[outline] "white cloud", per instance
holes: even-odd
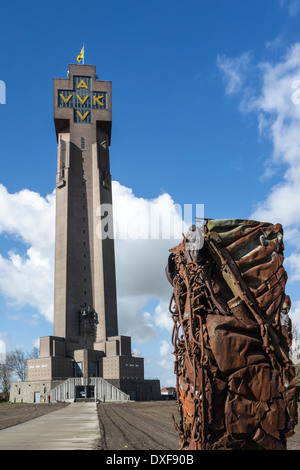
[[[140,229],[146,226],[157,229],[158,225],[149,225],[149,215],[156,211],[164,225],[165,232],[155,232],[156,239],[115,239],[119,329],[120,334],[129,335],[138,343],[144,343],[152,341],[156,338],[159,331],[171,332],[172,322],[168,309],[171,287],[166,278],[165,268],[169,254],[169,249],[178,243],[179,239],[159,238],[162,234],[166,234],[171,226],[181,235],[186,226],[182,219],[183,214],[168,194],[163,194],[151,200],[136,197],[130,188],[126,188],[117,182],[113,182],[114,218],[118,223],[120,228],[128,227],[128,220]],[[27,189],[14,194],[9,194],[5,187],[0,184],[0,234],[8,235],[22,243],[21,247],[27,247],[24,255],[19,245],[7,253],[0,254],[0,292],[10,304],[19,307],[30,305],[49,321],[53,321],[55,210],[55,193],[44,197]],[[150,299],[155,299],[157,306],[152,314],[144,310]]]
[[[149,297],[146,296],[118,294],[118,315],[119,333],[125,335],[131,336],[136,343],[147,343],[156,339],[156,331],[151,314],[143,311]],[[119,278],[121,283],[122,281],[118,276],[117,281]]]
[[[5,233],[22,242],[27,247],[26,256],[21,255],[14,250],[10,250],[5,256],[0,255],[0,291],[10,303],[19,307],[27,305],[37,308],[48,321],[52,321],[53,313],[53,277],[54,255],[54,230],[55,194],[48,195],[44,198],[35,192],[24,190],[14,194],[9,194],[4,186],[0,184],[0,233]]]
[[[228,95],[239,93],[244,86],[246,81],[248,69],[251,61],[252,52],[247,52],[235,58],[231,58],[224,55],[219,55],[217,58],[217,65],[223,74],[225,85],[225,90]]]
[[[161,360],[162,361],[157,361],[157,365],[161,367],[162,369],[170,371],[174,368],[173,362],[174,360],[173,361],[170,355],[170,358]]]
[[[170,333],[172,332],[173,326],[174,324],[172,319],[171,314],[169,311],[169,303],[171,295],[171,287],[169,286],[168,285],[169,289],[165,291],[170,294],[167,301],[161,300],[159,304],[156,306],[155,310],[154,319],[155,323],[159,328],[164,329]]]
[[[293,281],[300,281],[300,253],[292,253],[291,255],[285,258],[285,265],[289,268],[291,269],[292,273],[291,277],[290,275],[290,280]]]
[[[186,222],[187,216],[172,199],[169,194],[165,193],[151,200],[136,197],[130,188],[125,187],[117,182],[113,182],[113,215],[116,226],[115,231],[116,270],[118,294],[119,326],[121,334],[129,334],[138,342],[143,343],[152,341],[156,338],[159,330],[165,330],[170,333],[172,320],[168,308],[172,290],[165,274],[165,268],[168,258],[170,249],[179,242],[179,239],[162,237],[166,236],[170,237],[180,236],[181,242],[183,232],[187,227]],[[158,303],[153,314],[144,311],[144,307],[152,299],[156,299]],[[130,235],[135,234],[146,238],[130,239],[118,238],[118,233],[124,233],[124,227]],[[154,220],[150,218],[155,214]],[[159,219],[160,225],[156,224]]]
[[[32,346],[34,348],[35,348],[39,349],[40,347],[40,338],[37,338],[33,341]]]
[[[289,15],[292,17],[296,16],[300,9],[300,1],[298,0],[279,0],[280,7],[287,8]]]
[[[55,192],[45,197],[40,196],[38,193],[25,189],[14,194],[9,194],[6,188],[0,184],[0,233],[4,232],[18,238],[26,244],[33,246],[40,252],[48,256],[49,252],[49,245],[53,251],[55,226],[53,222],[55,213]]]
[[[6,359],[6,355],[9,350],[10,337],[9,336],[7,333],[0,333],[0,364],[1,364],[5,363]]]
[[[284,168],[281,182],[273,186],[265,200],[260,202],[254,210],[250,217],[256,219],[275,223],[279,222],[283,225],[285,232],[285,241],[294,250],[300,250],[300,210],[300,136],[299,132],[300,124],[300,104],[293,104],[293,83],[300,78],[300,44],[294,44],[280,61],[274,64],[266,63],[260,65],[263,78],[263,85],[260,95],[253,102],[253,109],[263,115],[264,123],[263,130],[270,139],[273,146],[273,151],[268,163],[271,168]],[[299,266],[300,256],[296,251],[287,258],[285,263],[289,272],[289,281],[300,281],[300,270]]]
[[[293,301],[292,304],[291,309],[289,313],[289,316],[292,322],[293,327],[295,327],[297,331],[297,335],[299,331],[300,333],[300,302],[299,300],[297,301]],[[299,337],[298,340],[299,342]]]
[[[255,65],[255,72],[258,78],[256,92],[249,95],[248,82],[240,82],[239,90],[241,102],[245,102],[245,96],[247,96],[247,107],[242,108],[243,112],[253,112],[257,115],[259,132],[265,138],[269,138],[273,148],[272,153],[266,160],[266,175],[273,176],[276,172],[282,175],[281,181],[271,188],[263,201],[258,202],[249,218],[275,223],[281,222],[285,231],[285,240],[295,248],[300,249],[299,235],[300,231],[300,134],[300,104],[296,104],[292,94],[298,91],[292,86],[300,77],[300,44],[296,43],[287,49],[286,53],[276,62],[262,62]],[[298,264],[300,260],[300,255],[296,252],[291,255],[287,261],[287,265],[292,269],[291,279],[300,280]],[[231,85],[230,65],[235,75],[237,68],[235,64],[242,62],[243,54],[240,58],[223,60],[228,66],[229,70],[219,67],[223,73],[224,79]]]
[[[156,363],[158,366],[165,370],[173,370],[174,366],[174,357],[172,353],[173,352],[173,348],[170,342],[165,340],[164,340],[160,342],[160,344],[159,353],[162,358],[161,360],[157,360]]]
[[[140,357],[142,356],[140,351],[135,348],[133,348],[131,352],[132,352],[132,356],[135,357]]]
[[[161,344],[160,349],[160,355],[162,356],[169,355],[171,352],[171,347],[170,343],[165,340],[164,340],[159,344]]]

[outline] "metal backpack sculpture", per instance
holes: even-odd
[[[179,438],[180,449],[201,450],[248,449],[285,450],[287,438],[294,434],[294,428],[297,423],[297,410],[294,366],[288,355],[291,344],[291,323],[288,313],[291,305],[290,298],[285,293],[287,274],[283,266],[283,230],[281,225],[248,220],[207,220],[200,228],[193,225],[181,244],[171,249],[166,272],[173,287],[170,309],[174,323],[172,341],[174,347],[177,400],[179,415],[179,423],[174,422]]]

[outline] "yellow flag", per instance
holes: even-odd
[[[79,55],[77,57],[77,61],[79,64],[84,56],[84,46],[83,46],[81,51]]]

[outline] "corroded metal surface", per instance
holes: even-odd
[[[166,273],[174,288],[170,308],[174,324],[172,339],[174,349],[177,398],[180,420],[175,424],[181,449],[201,450],[248,449],[286,449],[286,439],[294,434],[294,428],[297,423],[297,410],[294,366],[289,357],[289,349],[291,345],[291,323],[288,313],[291,305],[290,298],[285,293],[287,275],[283,265],[284,251],[282,226],[248,220],[208,220],[201,228],[193,226],[181,244],[171,249]],[[204,243],[196,245],[200,238]]]

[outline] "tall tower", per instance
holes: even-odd
[[[97,80],[95,66],[91,65],[70,65],[68,79],[54,79],[53,98],[55,127],[58,145],[56,191],[56,230],[55,265],[54,335],[66,338],[67,352],[84,347],[93,348],[93,342],[105,341],[107,337],[118,335],[114,247],[113,238],[101,240],[97,234],[97,226],[100,222],[100,204],[112,204],[111,181],[109,158],[109,148],[111,137],[112,108],[111,103],[111,82]]]
[[[55,78],[53,90],[54,121],[57,141],[56,208],[54,326],[54,335],[40,338],[40,357],[28,359],[28,382],[22,386],[23,394],[18,394],[13,386],[12,396],[16,400],[33,398],[32,390],[41,397],[49,389],[55,397],[58,392],[61,399],[79,398],[84,386],[86,397],[99,394],[103,380],[135,399],[160,399],[160,380],[144,380],[144,358],[131,356],[131,337],[118,335],[114,241],[112,236],[112,227],[108,227],[109,238],[102,236],[101,215],[107,221],[106,212],[101,210],[104,204],[112,212],[112,197],[109,152],[111,137],[112,109],[111,100],[111,82],[97,80],[95,65],[82,65],[70,64],[67,79]]]

